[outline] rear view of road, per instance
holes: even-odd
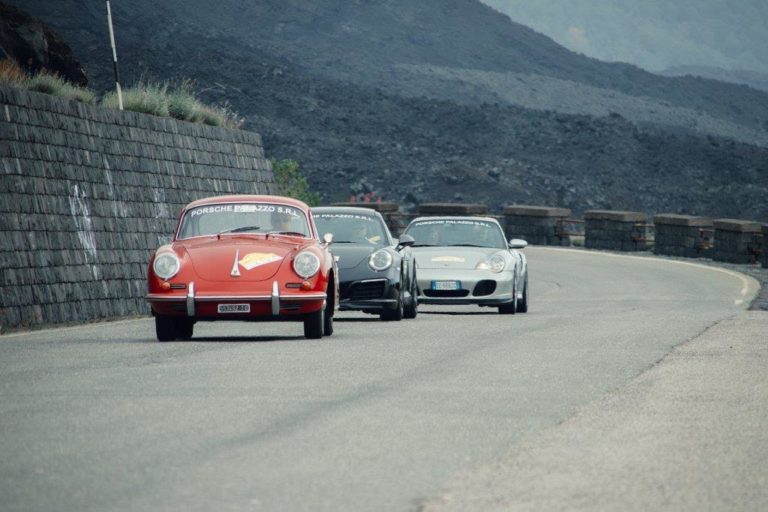
[[[294,324],[200,324],[193,341],[158,345],[149,319],[0,337],[0,494],[4,510],[412,510],[427,502],[430,507],[448,506],[444,489],[458,489],[473,504],[472,491],[461,483],[519,447],[550,433],[553,428],[631,382],[678,346],[717,322],[741,312],[756,289],[755,281],[734,273],[675,262],[583,252],[531,248],[528,252],[531,277],[531,308],[528,314],[509,316],[478,308],[424,308],[416,320],[391,323],[353,313],[340,315],[334,337],[307,342]]]

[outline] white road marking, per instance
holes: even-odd
[[[627,258],[650,262],[677,264],[695,268],[724,273],[732,277],[739,279],[742,284],[740,295],[745,299],[738,299],[734,300],[734,305],[739,305],[744,303],[746,299],[751,300],[755,298],[760,288],[759,283],[753,278],[744,274],[727,269],[695,263],[650,256],[637,256],[626,254],[618,254],[594,250],[590,250],[544,246],[535,246],[535,249],[543,249],[555,251],[569,252],[573,252],[585,255],[590,254],[621,258]]]

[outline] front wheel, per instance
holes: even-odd
[[[309,314],[304,321],[304,334],[306,339],[318,339],[322,338],[324,329],[324,324],[325,308],[322,308],[314,313]]]
[[[417,284],[415,278],[412,281],[410,293],[411,298],[407,305],[405,306],[404,311],[404,318],[409,319],[413,319],[417,317],[418,311],[418,289]]]
[[[521,313],[526,313],[528,310],[528,279],[526,274],[523,291],[522,298],[518,302],[517,307],[517,311]]]
[[[179,336],[176,325],[176,320],[172,317],[161,315],[156,315],[155,320],[156,336],[159,342],[173,341]]]
[[[330,336],[333,334],[334,330],[332,311],[331,307],[326,306],[324,309],[324,313],[323,318],[324,318],[323,327],[323,332],[324,336]]]
[[[403,319],[404,313],[404,302],[403,295],[402,291],[400,291],[395,309],[386,309],[381,312],[380,315],[381,320],[388,321],[399,321]]]
[[[513,295],[512,293],[513,299],[511,303],[499,305],[498,309],[500,314],[508,314],[512,315],[516,314],[517,310],[517,302],[518,304],[517,298],[516,285],[513,289]]]

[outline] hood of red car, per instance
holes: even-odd
[[[286,257],[295,251],[296,244],[285,243],[277,240],[255,240],[243,237],[226,238],[192,242],[183,245],[196,274],[202,279],[210,281],[234,281],[251,282],[267,280],[273,278],[277,273]]]

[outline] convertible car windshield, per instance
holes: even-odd
[[[470,219],[425,219],[425,220],[412,223],[405,233],[415,238],[414,247],[425,246],[472,246],[505,249],[507,245],[503,234],[499,226],[495,223],[486,221]]]
[[[345,213],[315,212],[314,216],[319,234],[332,233],[334,237],[334,243],[354,243],[375,246],[383,246],[389,243],[384,227],[379,218],[371,215]]]
[[[201,206],[187,210],[184,215],[177,237],[179,239],[226,234],[242,233],[281,234],[310,237],[310,231],[306,216],[302,210],[291,206],[267,203],[221,203]]]

